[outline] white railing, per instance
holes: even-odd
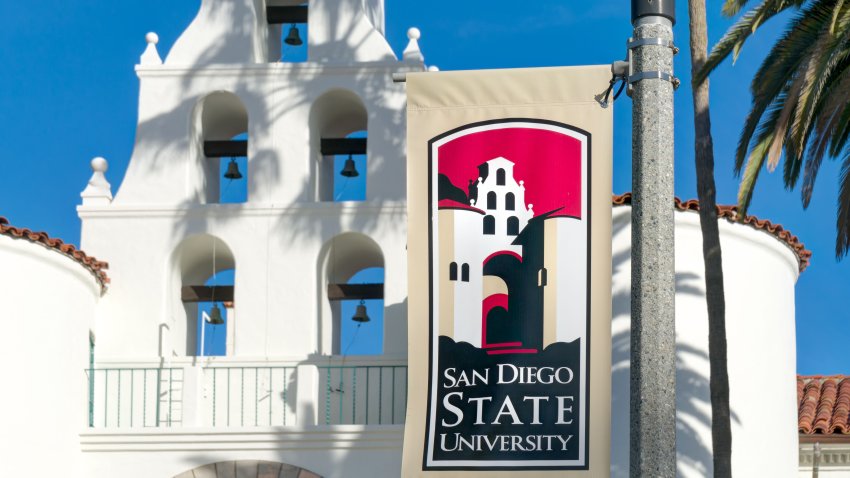
[[[218,427],[246,427],[336,425],[346,424],[377,425],[403,424],[407,397],[407,366],[402,361],[361,359],[344,366],[341,360],[324,359],[320,365],[317,361],[255,362],[250,364],[218,359],[213,363],[190,363],[159,367],[140,364],[95,367],[86,371],[89,382],[89,426],[93,428]]]

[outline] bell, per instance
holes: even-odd
[[[345,177],[356,177],[360,175],[356,168],[354,161],[350,154],[349,157],[345,162],[344,167],[340,174]]]
[[[299,31],[295,24],[293,24],[290,29],[287,36],[284,41],[287,45],[296,46],[300,46],[304,43],[300,37]]]
[[[357,305],[355,314],[352,318],[353,321],[360,323],[365,323],[371,320],[367,314],[366,308],[365,304],[363,300],[361,300],[359,305]]]
[[[231,158],[231,160],[228,166],[227,170],[224,175],[225,178],[232,180],[237,179],[241,179],[243,176],[239,170],[238,165],[235,160],[236,159]]]
[[[214,325],[219,325],[224,323],[224,321],[221,310],[216,302],[210,313],[210,323]]]

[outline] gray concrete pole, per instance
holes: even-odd
[[[675,329],[674,210],[673,99],[674,88],[673,65],[673,26],[675,15],[673,0],[632,0],[633,37],[630,42],[631,66],[629,81],[632,87],[633,113],[632,159],[633,163],[631,332],[630,439],[630,473],[632,477],[676,477]]]

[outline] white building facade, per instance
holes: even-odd
[[[384,0],[310,0],[306,5],[289,0],[203,0],[197,16],[162,61],[153,33],[136,69],[140,82],[139,117],[135,148],[126,174],[113,198],[105,160],[96,159],[79,208],[83,250],[109,262],[109,287],[90,270],[20,238],[0,235],[1,262],[31,275],[31,281],[1,274],[4,290],[15,291],[5,304],[22,317],[6,358],[26,356],[40,340],[42,353],[24,361],[13,379],[20,384],[37,375],[50,377],[50,389],[63,391],[64,406],[39,415],[19,413],[32,404],[45,411],[56,401],[45,383],[0,400],[1,423],[13,423],[0,448],[0,476],[22,476],[49,451],[57,459],[41,468],[57,475],[86,478],[127,477],[256,476],[399,477],[407,388],[407,232],[404,85],[392,83],[392,73],[426,70],[415,28],[400,60],[384,38]],[[735,475],[794,477],[798,475],[795,382],[794,284],[806,259],[790,240],[766,228],[721,221],[725,272]],[[704,277],[697,215],[681,207],[676,216],[679,463],[680,476],[707,476],[712,474]],[[455,213],[494,218],[493,244],[474,250],[454,250],[445,262],[447,279],[453,262],[459,267],[453,288],[468,287],[481,296],[499,291],[478,274],[464,282],[462,264],[479,263],[495,250],[512,250],[512,217],[520,231],[533,214],[509,158],[493,158],[477,186],[477,202],[457,209],[441,209],[439,220],[451,221]],[[629,206],[622,205],[614,213],[612,476],[628,475],[628,361],[630,237]],[[347,356],[342,301],[361,298],[383,299],[382,327],[367,322],[382,354]],[[212,303],[222,310],[223,352],[205,353],[202,338]],[[287,62],[292,22],[304,37],[307,62]],[[363,201],[340,201],[346,181],[362,181]],[[54,305],[28,284],[45,281],[64,297]],[[39,318],[63,315],[62,334],[46,335]],[[358,176],[345,176],[337,169],[347,155],[358,156]],[[383,280],[360,284],[358,273],[381,269]],[[227,190],[244,184],[245,195],[238,201],[223,200]],[[241,178],[225,177],[233,156],[239,158]],[[47,429],[56,440],[36,445],[32,439]],[[470,330],[468,340],[481,340],[481,330]],[[770,394],[770,403],[751,398]]]

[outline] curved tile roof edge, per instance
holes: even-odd
[[[797,375],[798,422],[799,435],[838,436],[850,435],[850,375],[813,375],[809,376]]]
[[[93,274],[101,287],[101,291],[105,291],[106,287],[110,280],[106,273],[108,266],[107,262],[100,261],[95,258],[76,248],[73,244],[69,244],[58,238],[52,238],[45,232],[32,231],[30,229],[11,226],[7,218],[0,216],[0,235],[4,235],[16,239],[24,239],[32,242],[41,244],[46,247],[54,250],[68,257],[77,262]]]
[[[717,205],[718,217],[725,219],[729,222],[743,224],[768,233],[787,245],[795,254],[798,259],[799,269],[801,273],[809,266],[812,254],[796,236],[779,224],[775,224],[768,220],[749,215],[739,219],[737,206],[727,205]],[[675,208],[680,211],[686,211],[699,212],[699,202],[695,199],[683,201],[676,196],[675,201]],[[620,195],[614,195],[612,200],[614,206],[631,205],[632,201],[632,193],[628,192]]]

